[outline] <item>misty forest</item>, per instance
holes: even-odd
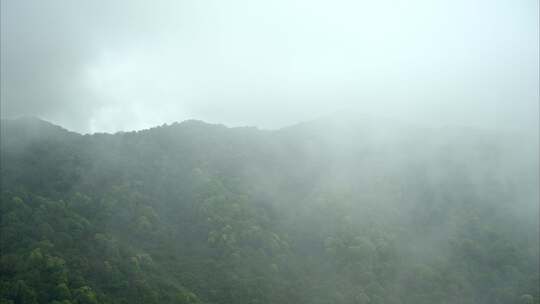
[[[527,138],[470,128],[433,128],[362,118],[329,117],[272,131],[246,127],[233,128],[191,120],[139,131],[80,135],[37,118],[2,119],[1,148],[2,171],[0,303],[94,304],[99,303],[396,303],[539,303],[538,185],[537,151]]]
[[[0,304],[540,304],[540,0],[98,0],[0,0]]]

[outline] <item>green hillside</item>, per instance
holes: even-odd
[[[187,121],[136,132],[82,135],[34,118],[1,121],[0,303],[43,303],[68,304],[119,303],[312,304],[376,304],[539,303],[538,140],[468,128],[429,128],[373,120],[327,118],[272,131],[249,128],[233,128],[196,121]]]

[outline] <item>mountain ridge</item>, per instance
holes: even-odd
[[[538,223],[537,212],[538,187],[537,157],[534,147],[521,139],[464,130],[450,131],[396,128],[386,132],[340,122],[333,126],[320,120],[276,131],[266,131],[253,128],[232,128],[195,121],[124,133],[81,135],[39,120],[31,119],[12,123],[2,121],[0,153],[1,200],[0,209],[0,303],[96,304],[101,303],[179,303],[183,304],[276,303],[359,303],[426,304],[445,300],[452,303],[538,303]]]
[[[189,119],[156,125],[145,129],[110,132],[105,132],[83,133],[70,130],[59,124],[54,123],[36,116],[22,116],[14,118],[0,118],[0,122],[4,124],[11,124],[31,126],[35,128],[39,126],[53,129],[62,130],[80,135],[92,135],[97,134],[104,135],[109,135],[144,132],[150,130],[169,127],[174,128],[179,126],[188,127],[201,126],[219,128],[224,128],[234,130],[255,130],[263,132],[271,132],[282,133],[291,130],[306,128],[317,128],[332,127],[336,128],[353,127],[357,127],[369,128],[370,130],[385,129],[398,129],[403,128],[420,130],[419,129],[436,131],[453,130],[459,130],[462,132],[475,132],[483,134],[495,133],[511,135],[516,134],[522,134],[521,132],[509,130],[501,130],[459,125],[432,126],[425,124],[411,123],[386,117],[378,117],[366,115],[354,115],[350,114],[343,117],[337,114],[323,116],[314,119],[296,123],[276,129],[266,129],[248,125],[244,126],[230,126],[220,123],[208,122],[198,119]]]

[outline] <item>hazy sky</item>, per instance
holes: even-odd
[[[342,110],[394,117],[404,120],[441,124],[473,125],[491,128],[538,128],[538,0],[462,0],[356,1],[278,0],[266,1],[244,0],[141,1],[87,0],[82,1],[1,0],[1,116],[35,115],[80,132],[112,131],[138,129],[191,118],[234,125],[254,125],[264,128],[275,128]]]

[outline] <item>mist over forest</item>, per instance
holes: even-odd
[[[134,132],[79,134],[36,118],[4,119],[1,126],[2,198],[0,295],[2,303],[416,303],[539,303],[538,147],[530,144],[535,138],[468,128],[428,128],[384,120],[332,116],[271,131],[248,127],[233,128],[192,120]]]
[[[0,304],[540,304],[540,4],[538,0],[278,0],[266,1],[244,0],[0,0]]]

